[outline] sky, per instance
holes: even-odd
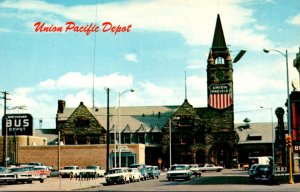
[[[286,109],[284,105],[287,97],[287,79],[285,50],[288,50],[289,80],[299,82],[299,73],[292,65],[300,46],[300,0],[257,0],[119,0],[115,1],[97,0],[36,0],[26,1],[5,0],[0,2],[0,92],[9,92],[7,103],[7,113],[30,113],[34,119],[34,128],[55,128],[55,118],[57,110],[57,101],[61,99],[66,101],[66,107],[77,107],[81,101],[87,106],[106,107],[107,103],[106,89],[110,87],[110,107],[118,106],[119,93],[131,89],[136,92],[125,92],[120,98],[121,106],[148,106],[181,105],[185,98],[185,83],[188,102],[195,107],[207,107],[207,88],[206,70],[208,54],[212,44],[217,15],[220,14],[224,34],[232,59],[236,56],[240,50],[247,50],[246,54],[233,67],[235,123],[242,123],[245,118],[249,118],[252,122],[276,122],[275,108],[280,107]],[[4,99],[0,99],[0,116],[4,115]],[[267,54],[263,52],[264,48],[280,51],[271,51]],[[90,27],[91,33],[83,31]],[[45,27],[36,27],[39,22]],[[114,31],[119,25],[119,32]],[[293,88],[289,85],[290,92]]]

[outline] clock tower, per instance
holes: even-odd
[[[218,13],[212,46],[210,49],[207,62],[207,104],[208,106],[204,114],[208,125],[210,126],[206,135],[207,140],[206,143],[209,149],[206,153],[206,161],[212,161],[218,164],[223,164],[227,167],[232,167],[234,162],[232,161],[237,159],[236,137],[236,133],[234,130],[234,121],[233,78],[233,74],[232,61],[229,50],[226,44],[219,14]]]
[[[207,62],[207,82],[208,108],[214,113],[216,113],[216,118],[213,124],[215,124],[212,129],[216,131],[233,131],[233,122],[234,118],[233,113],[233,75],[232,61],[229,50],[227,47],[223,32],[223,31],[219,14],[218,13],[217,20],[213,40],[212,46],[210,50]]]

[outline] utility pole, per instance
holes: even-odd
[[[109,121],[110,117],[109,112],[109,93],[110,89],[108,88],[106,88],[107,96],[107,126],[106,141],[107,144],[106,149],[106,172],[108,175],[109,169],[109,146],[110,142],[109,137],[109,125],[110,125]]]
[[[3,162],[5,167],[7,167],[7,129],[5,125],[5,130],[2,130],[2,133],[4,137],[3,142]],[[0,98],[3,99],[4,99],[4,114],[3,118],[6,114],[6,107],[7,109],[6,104],[7,100],[11,100],[8,98],[7,97],[7,96],[9,93],[5,91],[3,93],[2,91],[3,97]],[[4,127],[1,128],[4,129]]]

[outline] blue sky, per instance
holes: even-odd
[[[82,100],[86,106],[93,106],[92,89],[94,81],[95,95],[94,101],[96,107],[106,107],[106,94],[104,87],[111,88],[111,106],[117,106],[118,92],[133,88],[136,92],[124,94],[121,100],[123,106],[176,105],[181,105],[184,100],[185,70],[187,75],[187,94],[189,102],[195,107],[207,107],[206,71],[207,57],[212,43],[217,14],[220,14],[226,41],[233,59],[240,49],[248,50],[239,62],[234,64],[234,92],[235,122],[242,122],[247,116],[254,122],[271,122],[270,108],[284,107],[287,91],[285,57],[275,52],[263,53],[263,48],[275,49],[284,52],[288,49],[289,57],[289,69],[290,81],[296,79],[299,83],[299,75],[292,62],[299,50],[300,42],[300,2],[296,0],[255,0],[228,0],[224,1],[200,0],[183,1],[179,0],[137,1],[103,1],[99,0],[83,1],[77,0],[73,1],[61,0],[11,1],[0,1],[0,90],[9,92],[8,108],[25,105],[28,110],[8,110],[8,113],[30,112],[36,121],[42,118],[43,124],[35,123],[34,127],[53,128],[57,107],[57,100],[65,99],[67,107],[77,107]],[[70,21],[83,26],[93,23],[101,26],[103,22],[110,22],[115,25],[127,26],[132,25],[130,32],[118,33],[100,32],[88,34],[76,32],[35,32],[34,23],[43,22],[47,25],[63,26]],[[3,115],[3,100],[1,100],[0,116]],[[259,107],[264,105],[265,111]]]

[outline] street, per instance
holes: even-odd
[[[77,181],[79,180],[65,178],[61,179],[57,177],[47,179],[44,183],[34,182],[32,184],[0,185],[0,191],[72,191],[76,190],[91,191],[299,191],[300,187],[300,183],[292,184],[253,184],[249,181],[248,176],[246,171],[226,169],[221,172],[203,172],[201,177],[193,177],[188,181],[181,180],[169,181],[166,179],[165,172],[163,172],[159,179],[152,179],[145,181],[136,182],[128,184],[124,184],[106,185],[104,178],[99,178],[95,180],[83,181]]]

